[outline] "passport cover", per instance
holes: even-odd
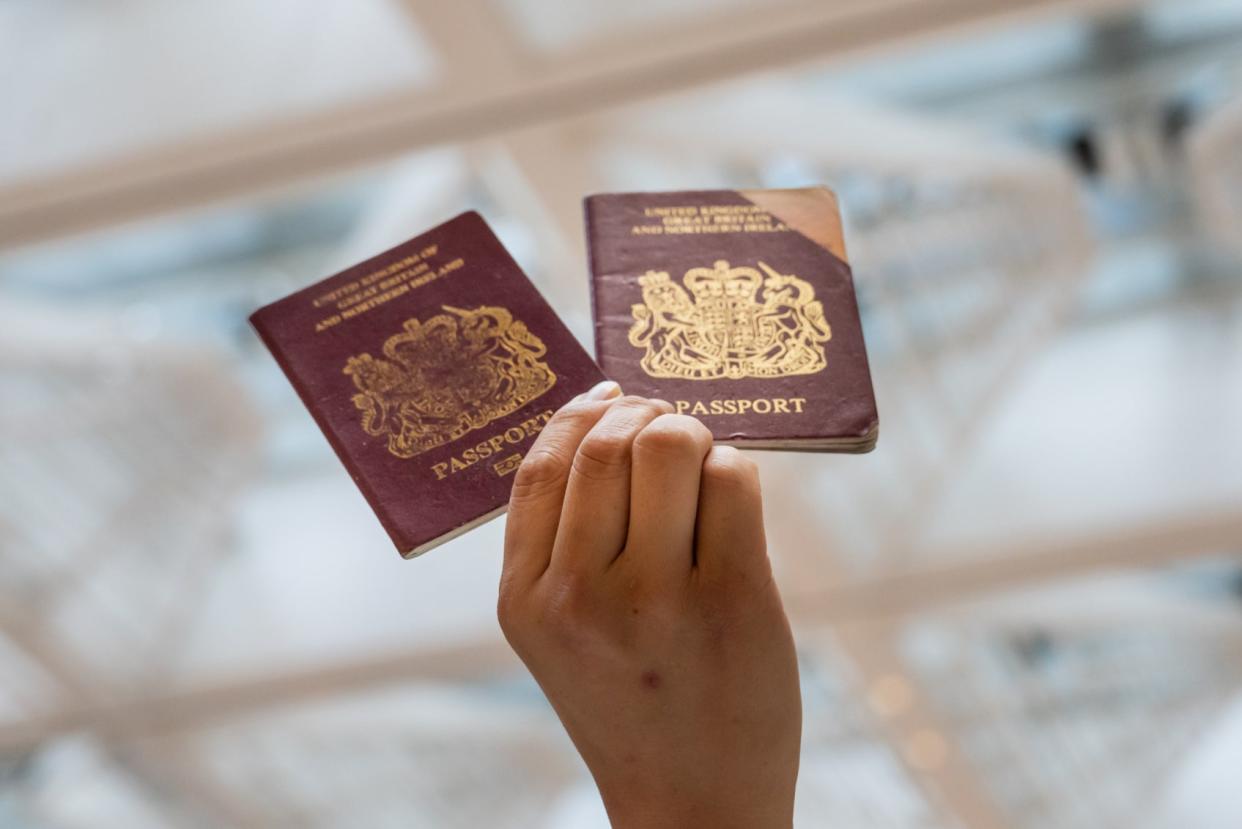
[[[727,190],[593,195],[584,202],[591,272],[596,353],[603,371],[627,393],[666,399],[680,412],[700,417],[718,441],[746,448],[777,448],[847,452],[870,452],[878,436],[878,418],[851,272],[846,259],[836,198],[831,191],[819,187],[787,190]]]
[[[562,404],[606,378],[516,264],[479,214],[470,211],[367,261],[255,311],[249,319],[404,557],[413,557],[505,511],[516,467],[540,430]]]

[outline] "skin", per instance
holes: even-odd
[[[508,517],[498,611],[505,636],[537,680],[592,773],[615,829],[678,827],[791,827],[800,746],[801,704],[793,640],[766,554],[759,482],[754,463],[731,447],[713,447],[709,430],[692,417],[674,414],[667,402],[620,395],[616,384],[603,384],[563,407],[543,430],[516,475]]]

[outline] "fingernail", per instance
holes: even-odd
[[[609,399],[620,395],[621,391],[619,384],[614,381],[606,380],[594,386],[583,395],[583,399],[591,401],[600,401]]]

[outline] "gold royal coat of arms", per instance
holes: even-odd
[[[383,359],[367,353],[350,357],[342,371],[352,378],[358,392],[352,399],[360,413],[363,430],[375,437],[386,437],[388,451],[399,458],[409,458],[456,439],[514,411],[548,391],[556,384],[556,374],[540,359],[547,353],[545,344],[505,308],[484,305],[469,311],[442,305],[445,312],[422,322],[415,318],[404,321],[403,331],[388,338],[382,347]]]
[[[816,373],[827,365],[823,345],[831,338],[831,330],[811,284],[791,274],[781,274],[763,262],[758,263],[760,271],[750,267],[732,267],[724,260],[715,262],[714,268],[690,268],[683,277],[684,287],[671,280],[667,272],[649,271],[639,278],[644,303],[632,305],[633,324],[628,334],[630,344],[646,350],[640,362],[646,373],[652,377],[700,380],[780,377]]]

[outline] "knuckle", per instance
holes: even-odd
[[[623,606],[635,615],[641,614],[650,619],[660,619],[672,625],[674,621],[670,615],[676,611],[678,590],[670,588],[670,583],[663,576],[634,562],[634,556],[627,561],[623,562],[617,573],[617,581],[614,589]]]
[[[630,460],[630,438],[623,431],[605,430],[595,430],[584,438],[579,446],[575,460],[585,460],[604,467],[623,466]]]
[[[556,411],[545,427],[545,432],[554,432],[558,428],[572,427],[596,416],[601,408],[601,403],[596,401],[580,400],[576,400],[568,402]]]
[[[706,484],[741,491],[759,491],[758,467],[752,460],[733,447],[714,447],[709,453],[703,464],[702,477]]]
[[[540,626],[543,633],[564,644],[572,644],[594,627],[594,615],[598,610],[598,602],[594,600],[585,575],[569,570],[560,573],[548,584],[540,615]]]
[[[614,431],[597,431],[587,435],[579,446],[573,462],[574,471],[588,478],[612,478],[628,467],[630,456],[630,440],[626,434]]]
[[[666,400],[658,398],[654,398],[649,401],[657,412],[664,414],[671,414],[675,412],[675,408],[672,403]]]
[[[683,457],[702,454],[710,444],[712,438],[710,432],[704,425],[694,418],[684,415],[665,413],[656,418],[642,430],[636,439],[635,445],[643,450],[657,454],[665,454]]]
[[[650,401],[648,399],[641,396],[631,394],[627,394],[617,399],[616,405],[628,407],[642,407],[648,405]]]
[[[496,604],[496,616],[505,639],[521,656],[537,643],[539,636],[538,623],[539,607],[538,594],[533,585],[529,585],[506,572],[502,576]]]
[[[516,503],[539,497],[550,489],[557,487],[567,475],[567,465],[558,452],[550,448],[535,446],[524,458],[516,473],[510,499]]]
[[[755,618],[779,618],[785,615],[780,603],[768,557],[761,554],[754,559],[749,567],[731,569],[712,578],[708,583],[708,588],[699,594],[698,610],[712,628],[725,629],[738,626],[754,628]]]
[[[642,397],[637,395],[625,395],[616,402],[618,406],[656,415],[672,411],[671,404],[661,400]]]
[[[520,624],[522,617],[519,598],[515,590],[508,586],[502,584],[497,601],[497,617],[502,630],[508,639],[512,640],[519,631]]]
[[[600,407],[599,401],[591,400],[571,400],[557,410],[548,422],[548,426],[556,424],[574,423],[595,414]]]
[[[745,627],[746,614],[743,608],[739,607],[738,597],[733,590],[727,589],[708,593],[701,598],[698,608],[699,617],[704,627],[709,633],[710,641],[718,642],[729,638],[736,631]]]

